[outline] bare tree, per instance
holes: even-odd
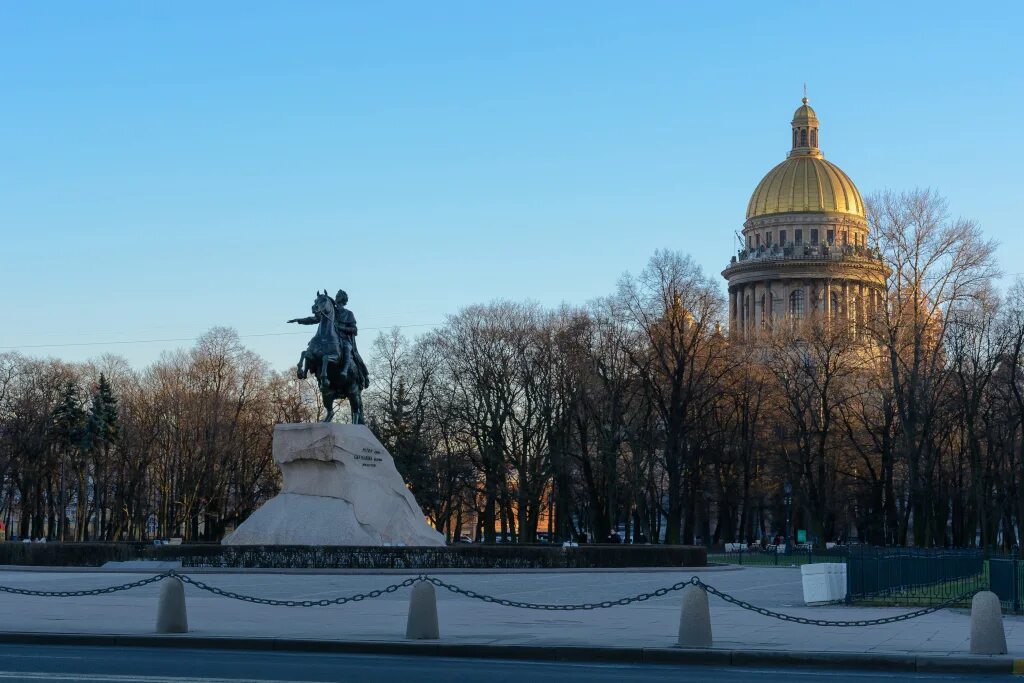
[[[932,190],[918,190],[899,194],[886,192],[872,197],[868,203],[868,217],[873,237],[890,272],[883,304],[868,325],[887,356],[893,399],[898,419],[896,446],[898,456],[908,467],[910,483],[910,502],[899,532],[900,541],[905,540],[911,518],[914,522],[914,540],[917,545],[933,545],[944,536],[944,530],[929,526],[927,478],[938,457],[934,441],[938,404],[946,383],[944,346],[952,308],[975,298],[998,272],[994,262],[995,243],[984,239],[975,222],[948,216],[947,202]]]
[[[632,354],[634,369],[642,379],[645,392],[658,417],[664,432],[662,456],[668,482],[667,503],[666,543],[679,543],[683,538],[684,484],[690,489],[691,501],[699,482],[698,454],[700,450],[700,425],[727,370],[724,364],[725,347],[718,333],[726,303],[717,285],[687,256],[660,250],[638,277],[625,276],[620,283],[618,296],[623,319],[643,341],[642,350]]]

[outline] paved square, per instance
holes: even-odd
[[[744,568],[730,571],[521,572],[511,573],[437,573],[447,583],[498,597],[541,603],[577,603],[615,599],[668,586],[696,575],[710,585],[757,605],[799,616],[827,619],[870,619],[912,611],[903,608],[803,607],[800,570],[791,568]],[[674,645],[678,627],[680,596],[676,593],[623,607],[571,612],[514,609],[486,603],[438,589],[438,608],[442,641],[461,643],[628,647],[666,647]],[[966,610],[945,610],[909,621],[862,628],[822,627],[781,622],[710,597],[715,647],[734,650],[962,655],[969,651],[969,615]],[[319,639],[328,640],[390,641],[403,639],[409,589],[343,606],[300,608],[262,606],[225,598],[186,585],[190,634],[200,636]],[[0,631],[21,632],[136,635],[153,633],[159,583],[129,591],[90,597],[48,598],[0,594]],[[193,573],[194,578],[225,590],[267,598],[320,600],[381,588],[408,578],[409,574]],[[39,590],[77,590],[115,585],[147,577],[147,573],[52,572],[7,570],[0,572],[0,585]],[[1004,620],[1010,656],[1024,657],[1024,618],[1009,615]]]

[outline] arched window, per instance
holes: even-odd
[[[812,147],[817,147],[817,129],[811,129],[811,134],[810,138]]]
[[[807,130],[805,129],[801,129],[800,134],[801,146],[807,146]]]
[[[793,147],[797,147],[798,145],[798,131],[794,127],[793,132]]]
[[[805,304],[804,299],[804,293],[803,289],[797,289],[790,294],[789,303],[790,316],[795,319],[801,319],[804,314],[804,308]]]
[[[839,297],[836,292],[832,292],[830,298],[830,309],[832,317],[836,317],[840,314]]]

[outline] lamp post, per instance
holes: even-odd
[[[784,537],[787,549],[789,551],[790,539],[791,509],[792,503],[792,485],[787,481],[784,485],[785,524]]]

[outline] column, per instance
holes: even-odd
[[[843,318],[847,325],[849,325],[850,319],[849,311],[850,303],[850,284],[848,280],[843,281],[843,298],[842,302]]]
[[[731,293],[731,297],[733,306],[732,314],[730,320],[730,332],[733,334],[738,334],[741,312],[739,287],[734,287]]]
[[[834,313],[832,310],[831,299],[831,279],[827,279],[825,282],[824,315],[826,321],[830,322]]]
[[[761,307],[761,298],[763,294],[763,286],[759,283],[754,283],[752,301],[754,310],[753,317],[755,334],[760,330],[763,323],[763,313]]]

